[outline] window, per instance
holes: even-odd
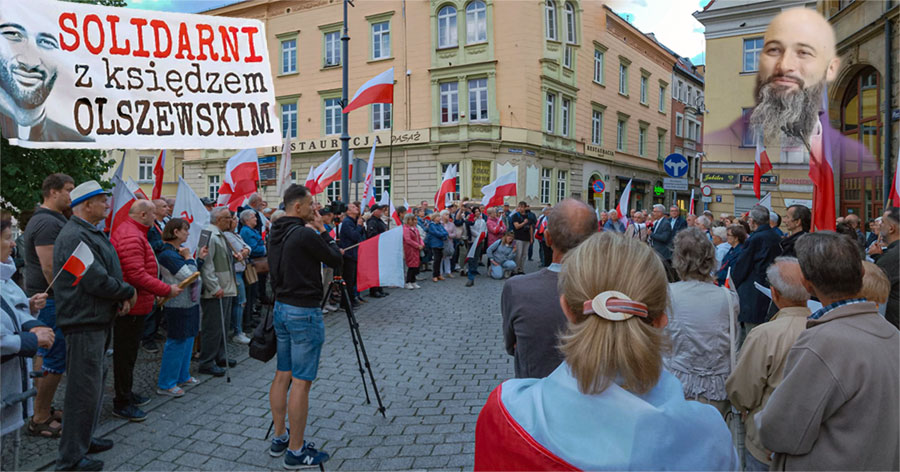
[[[390,179],[390,167],[374,167],[373,171],[374,177],[374,195],[376,201],[380,201],[384,191],[391,192]]]
[[[550,204],[551,180],[552,173],[552,169],[548,168],[542,168],[541,172],[540,193],[540,200],[541,204]]]
[[[591,143],[600,146],[602,145],[602,137],[603,117],[603,113],[595,109],[592,114]]]
[[[641,157],[645,155],[646,147],[646,127],[639,127],[639,142],[638,153]]]
[[[567,171],[559,170],[557,178],[557,202],[564,200],[567,196],[567,190],[566,186],[567,182]]]
[[[693,97],[693,89],[689,84],[687,87],[687,94],[685,98],[685,103],[688,105],[693,105],[692,99]]]
[[[329,201],[336,201],[340,199],[341,195],[341,181],[340,179],[333,182],[326,187],[326,199]]]
[[[569,135],[570,109],[571,105],[571,101],[567,98],[563,98],[561,105],[561,135],[568,137]]]
[[[648,103],[648,78],[642,75],[640,83],[640,101],[643,105]]]
[[[745,39],[743,43],[743,72],[756,72],[758,69],[758,60],[763,47],[763,38],[757,38]]]
[[[665,97],[666,87],[662,85],[660,85],[659,90],[659,109],[658,107],[659,112],[665,113]]]
[[[575,18],[575,13],[574,8],[572,4],[567,2],[565,5],[566,38],[566,42],[572,44],[576,44],[577,40]]]
[[[372,59],[378,59],[388,58],[391,56],[390,45],[390,24],[388,20],[384,22],[374,23],[372,25]]]
[[[152,172],[153,168],[153,156],[139,156],[138,179],[140,181],[153,181],[153,176]]]
[[[446,82],[440,84],[441,123],[444,124],[457,123],[459,118],[458,107],[458,82]]]
[[[595,49],[594,60],[594,81],[602,84],[604,81],[603,66],[604,68],[604,53],[598,49]]]
[[[457,10],[453,7],[448,5],[444,7],[439,11],[438,18],[438,48],[457,47]]]
[[[617,151],[626,151],[627,138],[626,134],[627,132],[626,121],[620,118],[617,123]]]
[[[218,200],[218,192],[220,185],[220,176],[216,175],[208,175],[208,197],[214,201]]]
[[[741,147],[755,147],[755,136],[752,131],[750,126],[746,126],[744,132],[742,139]],[[752,112],[753,108],[742,108],[742,116],[747,116],[745,115]]]
[[[555,118],[555,108],[556,94],[552,92],[548,92],[546,98],[546,107],[547,111],[546,118],[546,131],[549,133],[554,133],[555,129],[554,116]]]
[[[325,56],[324,67],[340,66],[341,62],[341,47],[340,32],[337,31],[325,33]]]
[[[488,121],[488,95],[487,78],[473,79],[468,81],[469,103],[469,121]]]
[[[566,46],[564,50],[564,61],[563,63],[564,67],[571,69],[572,68],[573,58],[574,54],[572,46]]]
[[[451,199],[455,201],[460,201],[460,182],[461,178],[455,179],[456,183],[455,191],[451,195]],[[441,173],[437,180],[441,180],[448,167],[451,163],[441,163]],[[458,162],[453,164],[457,166],[457,172],[461,172],[460,171]]]
[[[552,0],[547,0],[545,4],[545,17],[546,39],[551,40],[558,40],[557,32],[556,11],[556,3]]]
[[[371,105],[372,111],[372,131],[389,129],[391,126],[391,104],[387,103],[376,103]]]
[[[282,55],[281,68],[281,73],[285,74],[297,72],[297,42],[296,38],[291,40],[286,40],[281,42],[281,51]]]
[[[471,44],[486,41],[486,9],[485,4],[481,1],[477,0],[471,2],[466,8],[466,18],[467,40],[467,44]]]
[[[282,136],[285,137],[289,135],[292,139],[297,137],[297,126],[298,121],[297,110],[297,103],[287,103],[281,105]]]
[[[665,141],[665,132],[661,131],[658,134],[657,146],[658,146],[657,159],[663,159],[665,155],[665,149],[664,151]]]
[[[624,95],[628,95],[628,88],[627,84],[628,74],[628,66],[625,64],[620,64],[619,73],[619,93]]]
[[[676,119],[675,134],[678,138],[683,136],[683,117],[679,112],[677,115],[676,113]]]
[[[331,99],[325,99],[325,135],[334,135],[341,134],[342,130],[342,111],[340,103],[340,99],[335,98]]]

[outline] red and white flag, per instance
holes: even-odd
[[[231,211],[235,211],[249,196],[256,192],[259,180],[259,169],[257,153],[256,149],[247,149],[239,152],[227,160],[224,183],[220,186],[218,204],[228,206]]]
[[[127,183],[115,175],[112,180],[113,185],[112,204],[109,217],[109,231],[111,235],[127,217],[131,207],[137,199],[135,194]]]
[[[394,73],[393,67],[386,71],[377,75],[362,85],[356,92],[348,104],[343,110],[343,113],[347,113],[360,107],[374,103],[393,103]]]
[[[81,241],[67,260],[62,267],[62,269],[72,274],[75,278],[75,280],[72,284],[72,286],[76,286],[84,275],[89,267],[94,262],[94,257],[92,252],[88,246],[82,241]]]
[[[290,133],[286,133],[283,144],[282,155],[278,173],[276,190],[279,200],[282,199],[285,191],[292,183],[291,173],[292,165],[291,161],[292,159],[291,152]]]
[[[389,208],[389,215],[398,226],[401,224],[399,217],[393,204],[388,191],[384,190],[382,193],[382,199],[377,203],[381,206],[387,205]]]
[[[366,171],[365,178],[364,194],[361,202],[364,208],[369,207],[375,203],[374,171],[374,159],[377,140],[376,140],[371,149]]]
[[[453,164],[450,164],[444,173],[442,181],[434,200],[436,211],[442,211],[448,207],[449,195],[456,191],[456,182],[458,177],[457,166]]]
[[[694,199],[694,189],[692,189],[691,192],[689,210],[689,214],[693,215],[695,214]]]
[[[123,150],[123,155],[115,172],[112,181],[114,183],[116,177],[122,182],[123,170],[124,162],[126,153]],[[108,233],[112,226],[112,222],[114,211],[110,211],[107,215],[103,223],[102,230]],[[111,208],[115,208],[114,196],[115,192],[113,190],[113,194],[108,201]]]
[[[813,230],[829,230],[834,231],[836,227],[836,218],[834,180],[834,167],[830,147],[823,144],[824,128],[831,125],[827,122],[827,101],[826,102],[826,113],[820,114],[819,131],[812,137],[810,145],[810,164],[809,177],[814,186],[813,198],[812,219]],[[823,96],[823,100],[827,100],[828,96]]]
[[[161,198],[162,187],[164,178],[164,171],[166,155],[166,150],[161,150],[156,162],[153,170],[154,178],[154,183],[151,194],[153,200]]]
[[[133,179],[134,178],[129,177],[125,183],[129,191],[136,197],[140,197],[144,199],[149,199],[144,191],[140,187]]]
[[[471,244],[466,256],[466,262],[475,257],[475,254],[478,248],[485,238],[486,236],[486,224],[473,239],[473,243]]]
[[[190,224],[188,238],[184,245],[193,253],[197,248],[202,230],[210,223],[210,213],[205,207],[200,199],[183,178],[179,177],[179,181],[172,216],[186,220]]]
[[[619,217],[619,221],[625,226],[627,225],[628,221],[627,212],[629,207],[628,206],[632,184],[633,178],[627,184],[621,196],[620,201],[616,207],[616,211]]]
[[[411,211],[411,208],[406,198],[404,198],[404,207],[405,207],[407,211]]]
[[[362,291],[372,287],[383,287],[387,286],[400,287],[404,285],[405,268],[403,258],[403,227],[398,227],[382,233],[361,243],[358,248],[357,285],[357,291]]]
[[[341,180],[342,169],[341,160],[341,153],[338,151],[327,160],[315,168],[312,175],[317,190],[316,193],[321,193],[333,182]],[[349,161],[349,177],[352,178],[353,167],[352,163],[354,158],[353,154],[353,150],[350,150],[348,159]]]
[[[761,176],[772,169],[772,165],[765,149],[759,137],[756,141],[755,150],[754,176],[753,185],[754,192],[757,199],[761,199]]]
[[[504,197],[517,195],[517,171],[512,171],[497,178],[497,179],[481,189],[483,195],[482,204],[485,208],[503,205]]]
[[[896,207],[900,207],[900,180],[898,180],[897,174],[900,173],[900,149],[898,149],[898,155],[896,160],[896,164],[895,171],[890,191],[889,198],[892,202],[892,206]]]
[[[309,174],[308,175],[305,184],[311,195],[315,195],[322,192],[318,188],[315,181],[315,166],[311,165]]]

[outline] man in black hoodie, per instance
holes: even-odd
[[[357,245],[365,240],[365,229],[363,225],[363,220],[360,216],[360,207],[355,203],[350,203],[347,207],[346,215],[339,226],[338,238],[340,247],[346,250],[343,255],[343,277],[347,284],[347,288],[353,307],[356,308],[360,306],[359,300],[361,300],[356,289],[356,282],[358,249]]]
[[[321,275],[321,264],[340,268],[342,252],[327,232],[320,216],[312,207],[313,200],[305,186],[293,184],[284,193],[285,215],[274,223],[270,231],[269,252],[270,276],[275,299],[273,323],[277,339],[277,361],[276,374],[270,389],[270,405],[273,415],[275,434],[270,449],[270,455],[277,456],[285,453],[284,466],[291,469],[318,465],[328,460],[329,454],[317,450],[304,440],[311,384],[315,380],[325,332],[321,306],[323,287]],[[290,432],[285,428],[285,409],[289,418]]]
[[[366,239],[368,239],[376,237],[387,230],[387,226],[382,219],[384,210],[388,209],[387,205],[382,206],[377,204],[370,206],[371,216],[365,223],[366,235]],[[384,291],[382,287],[372,287],[369,291],[369,296],[373,298],[382,298],[388,294]]]

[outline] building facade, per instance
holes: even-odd
[[[649,208],[655,182],[661,178],[660,160],[670,150],[671,82],[675,57],[599,2],[570,0],[515,2],[488,0],[439,0],[411,2],[387,0],[359,2],[349,12],[349,89],[351,93],[368,79],[390,68],[395,68],[394,105],[372,104],[349,113],[350,145],[358,159],[367,157],[373,143],[377,143],[375,162],[376,199],[387,189],[395,203],[433,201],[443,170],[452,163],[461,169],[456,198],[481,199],[481,188],[498,176],[515,170],[519,194],[515,198],[535,205],[555,203],[569,196],[584,200],[598,208],[614,208],[627,181],[634,178],[630,207]],[[340,117],[342,3],[319,0],[258,0],[239,3],[211,11],[206,14],[257,18],[265,24],[283,132],[290,134],[294,181],[303,182],[311,167],[320,164],[340,149]],[[185,178],[200,195],[214,197],[223,177],[225,161],[234,151],[185,151]],[[263,177],[262,194],[271,202],[278,201],[273,180],[282,146],[258,149]],[[337,181],[319,197],[321,201],[337,198],[341,187]]]
[[[687,190],[665,192],[676,196],[673,203],[684,210],[689,209],[692,192],[695,200],[695,211],[702,208],[700,187],[701,183],[701,162],[704,155],[702,143],[705,103],[703,74],[687,58],[679,57],[675,64],[672,77],[673,90],[672,97],[672,118],[671,127],[673,131],[671,152],[683,155],[688,161],[688,170],[686,176],[688,183]]]
[[[143,150],[107,151],[106,158],[114,163],[102,178],[106,181],[110,181],[121,164],[123,179],[132,178],[147,195],[151,196],[155,178],[153,170],[160,153],[160,149],[141,149]],[[183,176],[183,165],[184,151],[178,150],[167,150],[163,170],[164,168],[163,186],[161,195],[165,198],[175,198],[177,191],[179,177]],[[198,194],[201,198],[204,194]]]

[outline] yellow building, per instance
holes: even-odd
[[[659,161],[669,149],[670,106],[669,87],[675,58],[598,1],[557,0],[537,1],[458,0],[424,1],[359,1],[350,11],[349,94],[365,81],[393,66],[395,73],[394,105],[370,105],[352,112],[349,117],[350,144],[357,158],[366,158],[373,141],[378,141],[375,166],[376,199],[387,188],[396,203],[432,201],[445,166],[458,163],[460,175],[457,197],[481,198],[481,187],[506,172],[517,171],[519,196],[533,204],[554,203],[570,195],[604,208],[615,207],[620,189],[633,177],[632,207],[648,208],[654,185],[661,177]],[[302,0],[251,0],[216,9],[206,14],[255,18],[264,21],[283,131],[291,134],[292,166],[296,182],[304,182],[311,166],[320,164],[340,148],[341,2]],[[223,177],[225,161],[234,151],[202,151],[185,152],[185,178],[201,196],[213,196]],[[257,150],[263,161],[263,195],[271,202],[277,201],[273,179],[281,153],[281,145]],[[319,199],[337,198],[340,183],[334,183]],[[596,197],[592,187],[597,180],[603,181],[604,192]],[[392,125],[394,147],[389,148]]]
[[[132,178],[147,195],[151,197],[154,181],[153,168],[160,153],[158,149],[140,150],[113,150],[106,153],[107,159],[115,162],[102,178],[107,181],[111,180],[116,171],[124,159],[122,176],[124,180]],[[184,151],[178,150],[167,150],[164,166],[164,179],[161,197],[168,198],[174,198],[177,192],[178,178],[183,176],[183,165]],[[206,195],[200,193],[201,197]]]

